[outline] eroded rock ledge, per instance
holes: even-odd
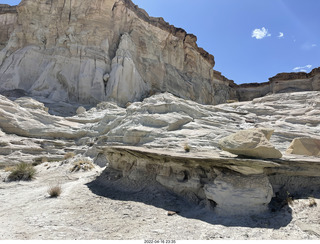
[[[295,194],[299,194],[303,193],[307,194],[314,190],[314,185],[320,183],[320,164],[317,159],[308,159],[284,157],[284,159],[268,160],[241,158],[229,155],[223,156],[216,153],[177,153],[138,147],[120,146],[104,147],[104,153],[109,163],[106,171],[114,175],[116,170],[118,174],[115,179],[126,177],[133,181],[142,179],[148,177],[152,177],[157,182],[176,193],[186,197],[196,202],[216,205],[215,211],[222,215],[232,215],[255,214],[261,213],[268,210],[272,198],[280,196],[285,197],[288,192]]]

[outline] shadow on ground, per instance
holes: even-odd
[[[153,180],[148,179],[144,179],[143,182],[129,180],[125,178],[121,178],[117,180],[109,180],[106,172],[103,172],[97,179],[87,184],[87,186],[94,194],[111,199],[121,201],[129,201],[140,202],[160,208],[166,211],[172,211],[183,217],[191,219],[197,219],[213,225],[221,225],[229,227],[239,227],[262,228],[278,229],[288,225],[292,219],[292,213],[290,208],[286,205],[284,205],[277,201],[273,201],[269,212],[264,214],[252,216],[231,217],[219,216],[215,213],[213,208],[205,204],[196,204],[187,199],[172,192],[162,186]]]

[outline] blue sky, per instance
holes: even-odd
[[[133,2],[148,12],[150,16],[162,17],[169,23],[182,28],[198,37],[198,45],[215,56],[216,64],[215,68],[228,78],[233,79],[236,83],[259,82],[264,82],[278,73],[283,72],[305,71],[309,72],[314,68],[320,66],[320,0],[196,0],[133,0]],[[21,1],[8,1],[0,0],[1,3],[16,4]]]

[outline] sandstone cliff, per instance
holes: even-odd
[[[2,23],[1,28],[7,28],[7,33],[11,35],[7,44],[8,35],[1,32],[1,42],[8,45],[0,51],[0,89],[4,90],[23,89],[32,95],[44,96],[57,101],[78,101],[88,103],[94,103],[105,100],[112,100],[123,106],[128,102],[138,101],[154,93],[166,91],[183,98],[206,104],[212,104],[224,102],[229,98],[229,82],[216,83],[213,69],[214,63],[214,57],[196,45],[197,38],[183,30],[170,25],[161,18],[151,18],[144,10],[140,9],[129,0],[83,0],[79,1],[65,0],[44,1],[36,0],[23,0],[17,7],[17,14],[13,11],[10,15],[10,25]],[[2,8],[0,17],[9,15],[6,9]],[[16,26],[11,33],[13,22]]]
[[[4,4],[0,4],[0,50],[4,48],[6,45],[9,39],[10,35],[13,31],[14,25],[16,23],[17,19],[17,13],[16,8],[15,6],[11,6]]]
[[[280,73],[273,77],[269,78],[269,82],[259,83],[243,84],[235,86],[237,97],[240,101],[247,101],[270,94],[281,93],[297,92],[306,91],[320,91],[320,67],[314,69],[309,73],[302,72],[294,73]]]

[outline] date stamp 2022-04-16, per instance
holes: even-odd
[[[177,244],[177,241],[175,240],[144,240],[144,244]]]

